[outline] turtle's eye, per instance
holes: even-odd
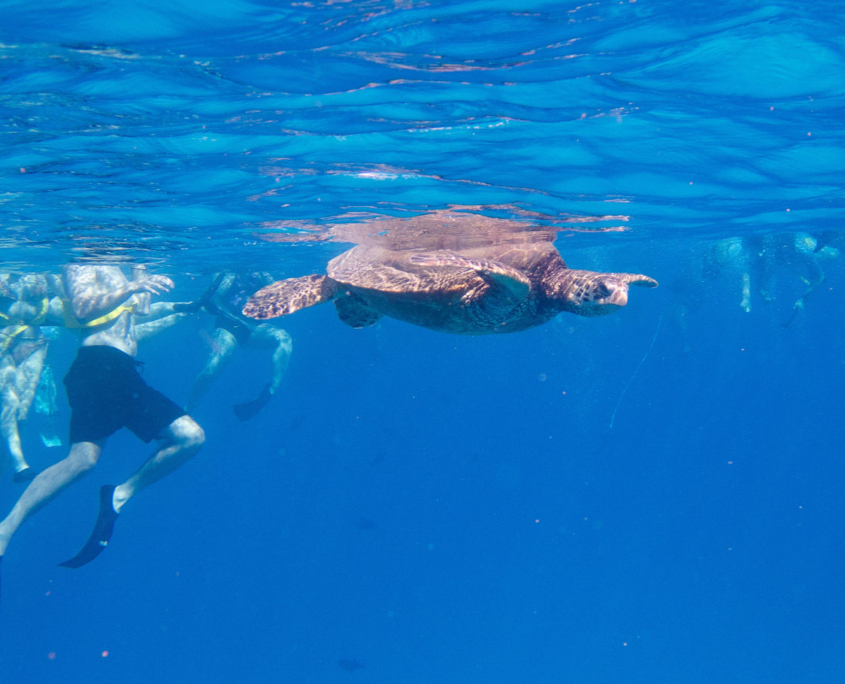
[[[599,281],[597,285],[596,289],[598,296],[603,298],[608,296],[611,294],[611,290],[605,282]]]

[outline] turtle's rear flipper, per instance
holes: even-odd
[[[338,284],[327,276],[319,275],[311,275],[298,278],[294,278],[275,282],[263,288],[250,297],[243,310],[243,315],[257,319],[266,319],[286,315],[301,309],[329,301],[338,293]]]
[[[341,321],[354,328],[361,328],[370,326],[376,323],[381,316],[377,311],[369,306],[359,298],[353,295],[338,297],[334,302],[338,316]]]
[[[440,251],[436,252],[423,252],[410,256],[409,261],[415,265],[428,267],[437,266],[452,266],[472,269],[492,284],[502,287],[513,297],[521,299],[527,296],[531,286],[528,278],[521,272],[503,263],[491,260],[466,257],[458,253],[447,251]]]

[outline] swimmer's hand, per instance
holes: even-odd
[[[132,282],[131,285],[133,291],[137,293],[141,293],[160,294],[168,292],[174,287],[173,281],[168,277],[160,275],[152,275]]]

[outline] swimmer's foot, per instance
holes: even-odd
[[[233,410],[234,414],[239,420],[244,421],[249,420],[259,413],[264,406],[269,402],[272,396],[269,382],[263,389],[257,398],[249,401],[234,405]]]
[[[21,483],[30,481],[38,474],[32,467],[26,466],[26,467],[14,473],[13,478],[14,483]]]
[[[62,442],[61,438],[56,435],[54,431],[45,431],[47,430],[41,432],[40,436],[43,444],[47,447],[51,447],[62,446]]]
[[[62,567],[78,568],[88,563],[97,557],[105,548],[110,540],[118,513],[114,510],[113,501],[115,486],[111,485],[104,485],[100,491],[100,511],[94,529],[88,541],[79,553],[72,558],[58,565]]]

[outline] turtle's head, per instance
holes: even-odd
[[[558,301],[563,310],[583,316],[597,316],[609,314],[626,305],[628,300],[629,284],[656,288],[656,281],[644,275],[617,273],[602,273],[574,270],[570,269],[562,273],[552,292],[553,298]]]

